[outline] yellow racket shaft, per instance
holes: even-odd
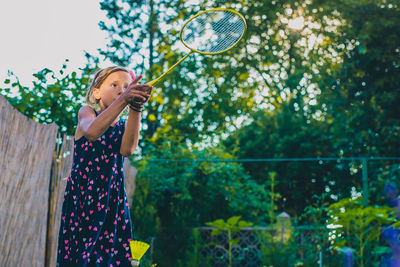
[[[153,86],[154,85],[159,81],[167,74],[183,61],[191,54],[194,52],[192,50],[180,60],[176,63],[160,76],[154,80],[148,83],[149,86]]]

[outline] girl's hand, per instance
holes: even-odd
[[[148,101],[150,97],[153,87],[146,84],[138,84],[138,81],[142,78],[142,74],[136,78],[132,82],[128,87],[122,94],[121,96],[127,104],[131,104],[135,102],[138,102],[142,104],[142,105]]]

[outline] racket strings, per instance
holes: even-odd
[[[204,44],[206,45],[203,50],[205,50],[210,53],[222,51],[229,48],[232,45],[239,39],[241,34],[235,36],[231,33],[240,32],[244,31],[240,29],[241,23],[235,25],[239,25],[239,27],[232,27],[232,23],[228,23],[233,19],[237,19],[235,20],[241,22],[234,13],[229,12],[225,12],[223,17],[221,20],[221,12],[210,12],[205,14],[210,16],[205,16],[199,20],[199,24],[197,28],[199,32],[198,36],[205,36],[209,37]],[[210,29],[214,32],[206,34]],[[244,27],[241,28],[244,29]],[[195,34],[192,35],[195,36]]]
[[[182,39],[188,46],[200,52],[209,53],[216,53],[227,50],[239,41],[245,30],[245,25],[241,18],[233,12],[225,11],[214,11],[212,12],[208,12],[201,15],[190,21],[182,31]]]

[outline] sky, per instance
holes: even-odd
[[[107,33],[99,29],[98,22],[105,19],[105,12],[100,10],[99,0],[82,1],[76,0],[9,0],[0,2],[0,33],[1,37],[0,48],[0,86],[2,86],[9,69],[16,74],[23,85],[29,85],[33,78],[32,74],[46,67],[55,70],[61,69],[62,64],[69,58],[68,70],[77,70],[85,64],[84,50],[94,54],[98,48],[106,47],[107,39]]]

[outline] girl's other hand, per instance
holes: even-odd
[[[122,94],[121,96],[127,104],[134,102],[134,101],[142,103],[146,103],[150,97],[153,87],[146,84],[138,84],[138,81],[142,78],[142,74],[141,76],[136,77],[128,87]]]

